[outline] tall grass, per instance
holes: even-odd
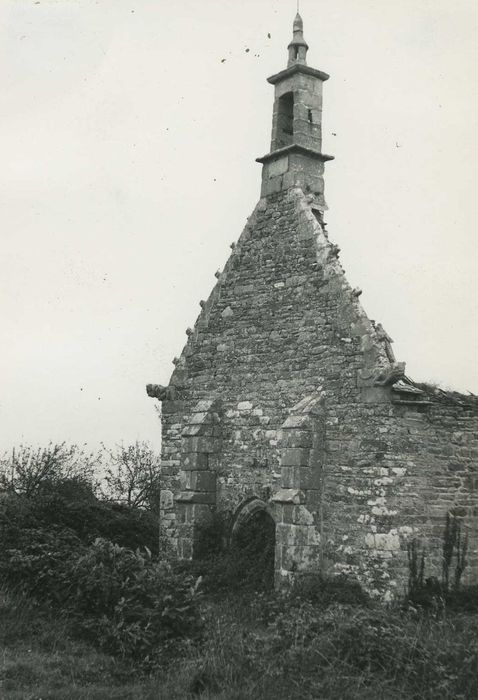
[[[303,700],[317,698],[332,700],[355,699],[430,699],[476,698],[478,691],[478,620],[461,615],[436,619],[429,616],[372,608],[362,608],[341,604],[332,604],[327,609],[318,611],[314,605],[304,601],[293,609],[284,609],[271,624],[250,626],[250,615],[244,625],[225,606],[211,610],[208,640],[180,670],[172,669],[168,679],[162,686],[162,697],[174,700],[199,697],[221,700],[244,700],[255,697],[271,700]]]
[[[111,657],[98,653],[93,647],[73,639],[69,634],[65,619],[37,605],[30,599],[18,593],[14,594],[3,587],[0,592],[0,697],[11,700],[41,698],[57,699],[72,698],[117,698],[118,685],[126,678],[121,679],[121,666]]]
[[[186,655],[170,661],[169,667],[155,668],[147,674],[135,666],[100,653],[89,644],[72,639],[64,622],[20,596],[3,591],[0,598],[0,697],[8,700],[59,699],[98,700],[125,699],[192,700],[198,697],[209,700],[310,700],[318,698],[326,700],[436,700],[474,700],[478,695],[478,616],[446,612],[439,617],[425,613],[400,609],[389,610],[370,604],[332,602],[330,594],[327,604],[321,605],[305,597],[265,594],[219,602],[203,601],[206,634],[202,643],[192,643]]]

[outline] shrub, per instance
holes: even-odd
[[[130,548],[147,546],[154,553],[158,552],[159,542],[159,484],[158,459],[145,442],[119,448],[116,453],[108,453],[120,471],[105,470],[113,499],[98,496],[99,490],[94,474],[105,453],[87,453],[83,448],[62,442],[39,448],[21,445],[0,456],[0,540],[4,547],[16,547],[16,541],[24,528],[70,528],[84,543],[91,543],[98,537],[103,537]],[[129,496],[120,498],[121,488]]]
[[[10,586],[41,601],[60,607],[67,599],[70,586],[69,571],[72,562],[84,551],[85,547],[76,535],[70,530],[36,528],[34,529],[22,529],[18,535],[15,548],[6,550],[0,560],[0,576]]]
[[[201,618],[199,612],[197,588],[192,579],[174,574],[169,566],[153,561],[150,552],[132,551],[99,538],[75,563],[71,570],[71,605],[79,627],[105,651],[145,662],[150,661],[159,653],[163,655],[179,649],[186,641],[197,637],[201,630]]]
[[[55,490],[35,498],[32,503],[32,511],[38,522],[45,527],[60,527],[72,529],[82,541],[89,544],[99,537],[110,540],[122,546],[134,549],[138,547],[147,547],[158,554],[158,522],[152,513],[128,507],[128,506],[100,501],[94,497],[81,500],[71,500]]]
[[[478,585],[463,586],[458,590],[450,591],[446,597],[446,606],[451,610],[469,613],[478,613]]]
[[[98,500],[89,483],[79,478],[69,478],[43,484],[32,496],[18,495],[14,493],[3,493],[0,502],[0,538],[4,548],[18,548],[18,542],[24,540],[23,531],[35,529],[69,529],[85,544],[89,544],[99,537],[103,537],[128,548],[147,547],[154,553],[158,553],[158,519],[149,511],[132,508],[127,506]]]
[[[1,544],[0,553],[0,559],[6,550],[16,547],[22,531],[40,526],[37,520],[33,513],[30,500],[22,496],[18,496],[13,493],[0,493],[0,540]]]
[[[192,579],[175,574],[167,564],[154,561],[149,550],[134,552],[100,538],[88,547],[71,531],[38,530],[23,531],[21,549],[10,550],[0,564],[0,574],[8,584],[67,615],[74,629],[105,651],[148,664],[174,651],[178,652],[188,640],[198,636],[201,628],[197,589]]]
[[[290,589],[289,598],[307,601],[317,606],[324,608],[334,603],[339,603],[357,606],[367,606],[371,604],[371,600],[369,596],[362,588],[359,582],[344,575],[331,576],[327,576],[317,573],[307,573],[296,577]]]

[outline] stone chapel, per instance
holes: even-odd
[[[427,553],[428,573],[438,575],[442,565],[443,534],[447,513],[458,518],[468,536],[466,580],[478,582],[478,398],[413,383],[405,374],[405,363],[395,361],[391,340],[382,326],[368,318],[360,303],[360,290],[350,288],[340,263],[338,246],[329,240],[324,219],[324,164],[333,157],[322,153],[322,92],[329,75],[308,65],[302,18],[296,14],[286,68],[268,78],[275,91],[270,152],[256,160],[262,164],[261,196],[207,300],[200,302],[201,310],[167,385],[148,384],[147,393],[162,402],[161,524],[182,558],[194,557],[198,526],[216,509],[231,514],[231,534],[260,512],[272,520],[275,530],[275,577],[277,585],[299,572],[348,573],[374,594],[389,597],[402,592],[408,576],[407,545],[414,538]]]

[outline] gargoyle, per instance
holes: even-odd
[[[393,384],[404,377],[405,373],[405,362],[393,363],[389,368],[378,368],[374,373],[374,384],[377,386],[388,386]]]
[[[147,394],[151,397],[156,398],[160,401],[173,400],[175,391],[173,387],[156,384],[148,384],[146,387]]]

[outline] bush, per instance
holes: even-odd
[[[199,612],[197,588],[192,579],[174,574],[169,566],[153,561],[150,552],[131,551],[100,538],[77,560],[71,570],[72,586],[70,603],[79,627],[105,651],[145,662],[151,661],[159,654],[175,652],[188,640],[198,637],[201,630],[201,618]]]
[[[324,608],[334,603],[339,603],[357,606],[367,606],[371,604],[371,600],[369,596],[362,588],[359,582],[344,575],[330,576],[325,576],[318,573],[307,573],[296,577],[290,589],[289,598],[307,601],[319,607]]]
[[[70,585],[69,574],[69,566],[86,548],[75,534],[69,530],[61,530],[36,528],[21,530],[17,538],[16,547],[5,551],[0,559],[0,576],[9,586],[55,607],[61,607],[67,598]]]
[[[100,538],[88,547],[70,530],[24,530],[20,549],[10,550],[0,563],[0,574],[8,584],[67,615],[74,629],[104,651],[145,663],[150,663],[173,652],[179,652],[187,641],[198,636],[201,630],[201,621],[196,587],[192,579],[174,574],[169,565],[153,560],[150,550],[134,552]]]
[[[158,553],[158,520],[151,512],[139,510],[123,505],[99,501],[95,497],[82,500],[72,500],[55,491],[40,496],[32,501],[32,512],[38,522],[44,527],[61,527],[73,530],[82,541],[89,544],[99,537],[107,539],[127,548],[147,547],[154,553]]]
[[[474,585],[464,586],[457,590],[449,592],[446,597],[446,607],[451,610],[469,613],[478,613],[478,585]]]
[[[159,537],[157,517],[150,510],[98,499],[91,473],[91,461],[77,448],[60,444],[37,450],[22,447],[0,461],[0,539],[0,577],[9,587],[66,616],[72,629],[91,640],[104,651],[147,664],[181,648],[200,633],[201,621],[196,587],[191,577],[174,573],[166,562],[169,552]]]
[[[90,484],[80,478],[66,479],[45,483],[32,496],[18,495],[14,493],[3,493],[0,502],[0,539],[5,548],[17,548],[24,538],[23,531],[36,529],[45,530],[69,529],[85,544],[91,544],[97,537],[103,537],[128,548],[147,547],[154,553],[158,553],[158,520],[150,511],[137,509],[123,505],[98,500]]]
[[[115,481],[114,495],[119,496],[118,488],[124,487],[130,496],[118,503],[105,497],[98,498],[99,488],[95,478],[95,472],[105,454],[86,453],[83,448],[63,443],[51,443],[41,448],[22,445],[0,456],[0,540],[4,547],[14,548],[23,528],[67,528],[75,532],[82,541],[89,544],[99,536],[133,549],[146,546],[154,553],[158,553],[159,480],[157,458],[149,447],[143,443],[121,448],[116,456],[112,452],[109,456],[121,462],[121,479]],[[114,475],[109,468],[110,483]],[[128,473],[133,481],[125,479]]]
[[[37,520],[33,513],[30,500],[22,496],[18,496],[13,493],[0,493],[0,539],[1,545],[0,554],[0,558],[7,549],[15,548],[21,536],[22,530],[26,530],[40,526]]]

